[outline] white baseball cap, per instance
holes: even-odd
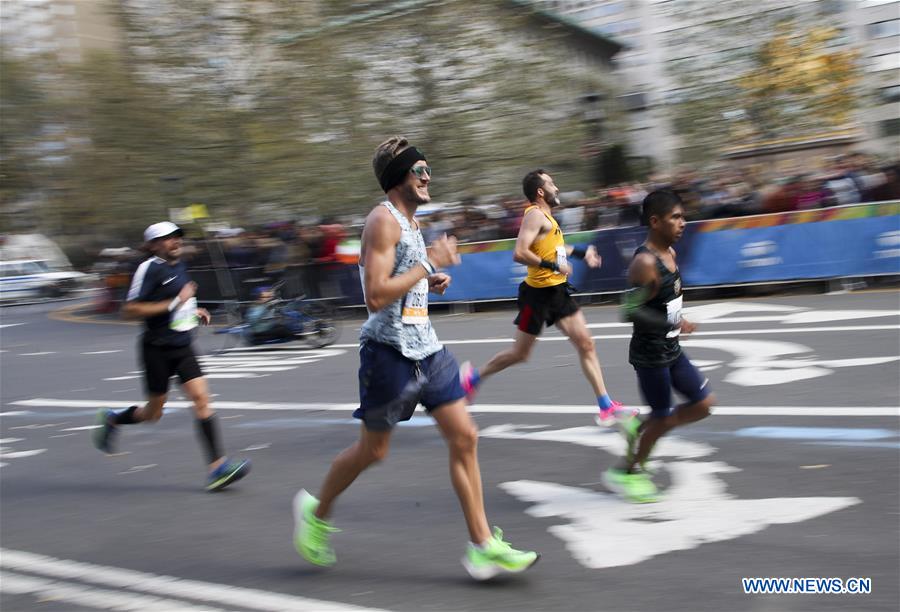
[[[144,240],[147,242],[160,238],[169,236],[173,234],[183,235],[183,230],[173,223],[168,221],[163,221],[151,225],[144,231]]]

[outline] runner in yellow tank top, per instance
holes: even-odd
[[[526,208],[523,214],[523,219],[533,211],[537,211],[546,217],[550,224],[550,228],[547,232],[540,236],[529,246],[529,250],[536,255],[542,261],[556,262],[559,268],[566,263],[567,254],[563,236],[558,224],[549,212],[544,211],[538,205],[533,205]],[[527,269],[527,275],[524,282],[533,288],[551,287],[565,283],[567,278],[565,273],[538,265],[529,265]]]
[[[582,369],[596,396],[598,404],[597,423],[608,426],[623,417],[637,414],[610,398],[607,392],[597,354],[583,313],[570,294],[567,278],[572,271],[568,256],[583,259],[588,266],[598,268],[601,262],[594,246],[566,246],[559,226],[550,213],[552,208],[559,205],[559,190],[550,175],[540,169],[527,174],[523,180],[523,191],[531,205],[524,212],[513,259],[527,266],[528,272],[525,281],[520,285],[518,299],[519,313],[514,322],[518,327],[513,347],[495,355],[479,371],[466,362],[461,369],[461,383],[471,399],[482,380],[510,366],[527,360],[544,325],[556,325],[570,340],[578,351]]]

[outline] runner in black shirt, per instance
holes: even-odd
[[[678,339],[680,334],[690,334],[696,327],[682,317],[682,283],[673,245],[681,236],[685,227],[684,211],[678,194],[667,191],[653,191],[643,201],[642,222],[649,227],[646,242],[636,250],[629,271],[630,290],[625,294],[622,305],[624,318],[634,324],[628,359],[636,371],[642,396],[652,410],[649,418],[641,422],[636,416],[622,424],[628,443],[626,456],[620,465],[606,471],[603,477],[605,484],[631,501],[639,503],[657,501],[657,490],[643,466],[658,439],[672,429],[707,417],[715,400],[705,379],[683,352]],[[672,388],[688,400],[677,406],[672,407]]]
[[[199,437],[209,460],[209,473],[206,489],[210,491],[220,490],[246,475],[250,468],[249,460],[229,461],[222,452],[217,419],[209,404],[209,395],[206,380],[191,347],[192,331],[200,322],[208,324],[211,316],[205,309],[196,307],[196,283],[190,280],[184,263],[180,261],[183,231],[172,222],[159,222],[148,227],[144,234],[147,246],[153,255],[139,266],[133,277],[123,310],[125,317],[143,319],[145,331],[142,336],[140,354],[145,373],[145,383],[148,400],[144,407],[132,406],[118,413],[111,410],[100,410],[93,439],[96,447],[108,454],[113,454],[115,436],[120,425],[159,421],[162,416],[171,377],[177,373],[185,393],[193,401]]]

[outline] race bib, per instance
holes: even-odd
[[[423,278],[415,284],[405,297],[403,304],[401,316],[402,324],[421,325],[428,323],[428,278]]]
[[[179,307],[172,312],[171,320],[169,325],[170,329],[180,332],[188,331],[198,326],[197,305],[197,301],[195,297],[191,297],[180,305]]]
[[[683,295],[679,295],[678,297],[666,303],[667,311],[667,322],[675,328],[666,334],[666,338],[673,338],[679,336],[681,331],[680,326],[682,318],[681,314],[683,301]]]
[[[565,246],[556,246],[556,262],[558,267],[561,268],[567,264],[567,257],[566,250]]]

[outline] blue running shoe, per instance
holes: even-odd
[[[206,488],[207,492],[214,492],[223,490],[224,488],[246,476],[250,471],[251,464],[249,460],[242,460],[231,462],[226,458],[221,465],[212,472],[209,476]]]
[[[116,413],[112,410],[104,410],[102,409],[97,412],[96,419],[97,428],[94,429],[92,435],[93,444],[99,450],[107,454],[114,454],[114,442],[118,427],[111,422]]]

